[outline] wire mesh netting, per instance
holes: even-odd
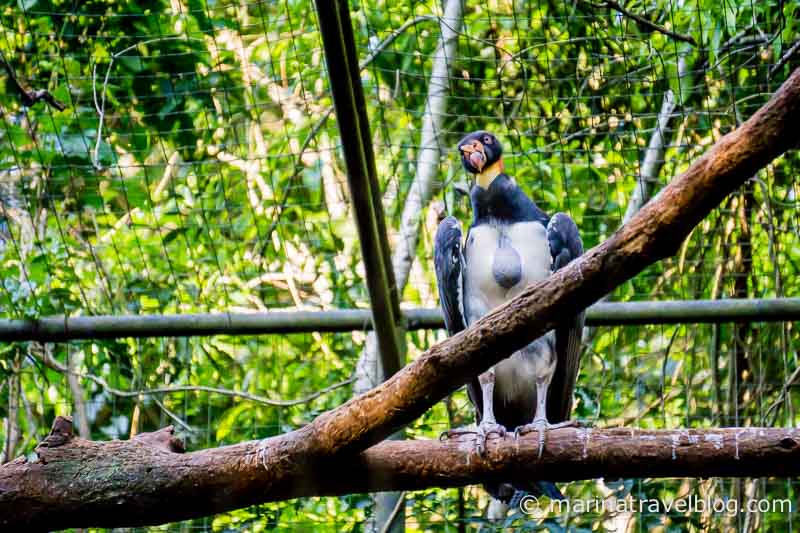
[[[3,318],[362,308],[369,304],[315,11],[311,2],[109,1],[76,2],[22,0],[2,4],[0,49],[6,72],[0,134],[0,313]],[[398,252],[394,264],[404,307],[435,307],[437,300],[432,265],[432,236],[442,209],[468,221],[467,180],[452,149],[462,134],[480,128],[495,132],[505,145],[506,169],[548,214],[562,209],[575,217],[587,248],[605,240],[650,196],[764,103],[796,64],[798,2],[770,1],[654,0],[650,2],[435,2],[364,0],[350,4],[391,247]],[[291,431],[348,399],[366,332],[343,333],[10,343],[0,346],[0,408],[4,461],[32,450],[57,414],[74,414],[79,433],[97,439],[120,438],[173,423],[193,450]],[[602,327],[587,332],[574,416],[605,426],[670,428],[740,425],[796,425],[797,332],[792,322],[712,325]],[[800,249],[796,153],[790,153],[757,175],[702,222],[674,257],[651,267],[610,295],[618,301],[798,296]],[[517,512],[495,527],[622,530],[793,529],[793,512],[682,513],[662,508],[641,513],[601,512],[523,516]],[[342,499],[318,498],[263,505],[164,529],[359,530],[374,510],[366,494]],[[658,498],[665,502],[696,493],[740,501],[762,497],[797,500],[797,483],[791,480],[684,480],[574,482],[563,488],[569,498]],[[408,529],[442,532],[484,526],[487,496],[479,487],[407,493]],[[434,437],[446,427],[472,421],[467,395],[460,391],[412,424],[408,436]],[[440,330],[407,333],[410,359],[444,336]]]

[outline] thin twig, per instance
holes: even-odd
[[[176,414],[169,409],[157,398],[153,398],[153,401],[161,408],[164,413],[176,423],[187,431],[191,433],[197,432],[197,430],[191,426],[182,419]]]
[[[176,40],[189,40],[202,41],[202,39],[182,36],[168,36],[164,37],[159,37],[138,42],[112,54],[105,74],[101,94],[100,102],[98,105],[96,82],[96,69],[97,65],[93,63],[92,74],[92,80],[93,100],[99,116],[96,136],[96,140],[91,162],[95,170],[102,171],[102,167],[99,162],[99,151],[105,114],[105,108],[107,88],[110,75],[114,62],[117,58],[141,45],[145,45],[157,42]]]
[[[249,393],[216,387],[187,385],[166,387],[160,387],[135,391],[126,391],[110,387],[103,378],[89,374],[75,373],[80,377],[88,379],[98,384],[111,394],[121,397],[134,397],[140,395],[172,394],[183,392],[204,392],[238,398],[266,405],[281,407],[288,407],[308,403],[329,392],[353,383],[353,378],[349,378],[301,398],[292,400],[282,400],[272,399]]]
[[[291,190],[291,183],[298,178],[303,169],[302,158],[305,152],[308,148],[311,142],[317,135],[333,112],[333,107],[327,108],[306,137],[296,157],[293,174],[289,177],[287,186],[285,187],[280,201],[277,207],[273,212],[273,219],[268,229],[264,238],[264,243],[261,248],[260,253],[262,261],[271,240],[272,233],[273,233],[280,221],[280,216],[285,210]]]
[[[675,340],[682,326],[677,326],[674,331],[664,351],[661,370],[661,386],[660,397],[661,401],[660,404],[662,417],[666,417],[665,405],[666,401],[665,394],[664,394],[666,386],[666,369],[669,359],[669,355]],[[664,418],[664,422],[666,426],[666,421]],[[673,384],[675,378],[673,376]],[[676,376],[677,374],[677,368],[676,370]]]
[[[768,78],[772,78],[772,76],[786,64],[800,49],[800,38],[781,58],[770,70],[768,74]]]
[[[18,94],[23,106],[29,108],[42,100],[59,111],[62,111],[67,107],[59,101],[46,89],[29,90],[22,86],[10,64],[0,52],[0,61],[5,69],[11,83]]]
[[[596,9],[608,8],[614,10],[627,17],[652,30],[663,34],[677,40],[689,43],[694,46],[698,46],[694,38],[688,35],[677,33],[649,20],[641,15],[631,12],[614,0],[604,0],[601,4],[596,4],[587,0],[581,0],[583,3]]]
[[[373,48],[369,56],[362,61],[359,65],[360,70],[364,69],[375,60],[378,55],[387,47],[391,44],[404,32],[411,27],[423,21],[438,21],[439,17],[432,15],[421,15],[405,22],[386,37],[386,38]]]
[[[98,385],[110,394],[119,397],[134,397],[145,395],[171,394],[185,392],[204,392],[238,398],[266,405],[281,407],[288,407],[311,402],[323,395],[348,385],[355,381],[352,377],[346,380],[336,383],[304,397],[292,400],[286,400],[272,399],[250,393],[215,387],[196,385],[186,385],[163,387],[130,391],[113,388],[108,384],[104,378],[91,374],[75,371],[74,375],[91,381]],[[58,372],[64,374],[71,373],[67,367],[55,359],[45,350],[40,350],[35,352],[45,365]]]
[[[387,518],[382,528],[380,533],[388,533],[392,526],[396,517],[401,509],[405,503],[405,491],[402,491],[399,495],[396,503],[391,513]]]
[[[775,411],[775,416],[768,422],[772,427],[775,423],[780,410],[776,411],[785,401],[788,390],[796,384],[800,379],[800,367],[797,367],[786,381],[782,387],[781,392],[778,398],[767,410],[765,414],[765,418],[769,417],[772,412]]]

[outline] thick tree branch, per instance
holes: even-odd
[[[442,442],[430,440],[386,441],[359,454],[318,462],[311,478],[295,478],[280,488],[259,483],[263,472],[257,460],[260,445],[256,441],[184,454],[181,442],[173,436],[171,427],[126,441],[94,442],[72,436],[69,419],[57,418],[50,436],[38,447],[40,462],[28,463],[21,459],[0,468],[0,525],[5,529],[60,529],[70,526],[125,526],[154,524],[227,509],[228,494],[250,493],[251,503],[257,486],[265,491],[258,494],[258,501],[276,501],[299,497],[397,490],[414,490],[433,486],[454,487],[499,480],[534,479],[569,481],[598,477],[695,477],[800,476],[800,430],[777,428],[732,428],[695,430],[565,429],[549,431],[544,456],[538,460],[538,438],[534,433],[514,441],[512,437],[491,439],[485,457],[477,456],[472,437]],[[191,497],[198,485],[214,487],[218,497],[199,503]]]
[[[90,472],[93,485],[74,485],[71,500],[63,499],[59,505],[45,493],[37,497],[23,491],[35,477],[8,475],[11,467],[0,468],[0,518],[16,521],[23,511],[30,520],[60,519],[64,527],[77,525],[78,517],[89,520],[99,516],[120,522],[127,516],[131,523],[156,523],[223,511],[264,501],[264,494],[282,494],[286,498],[304,494],[327,494],[316,485],[317,475],[328,464],[342,462],[342,457],[364,450],[420,416],[437,401],[498,361],[554,327],[561,317],[575,314],[649,265],[676,252],[688,234],[721,200],[781,153],[797,144],[800,115],[800,69],[796,70],[762,109],[736,130],[722,138],[683,174],[676,178],[610,238],[543,281],[529,286],[520,296],[498,308],[461,333],[434,346],[378,387],[319,417],[301,429],[262,441],[218,449],[214,462],[201,453],[187,454],[188,462],[176,468],[160,469],[155,459],[170,452],[164,448],[127,457],[120,455],[125,449],[119,442],[106,445],[119,447],[119,452],[103,455],[108,467],[90,466],[83,448],[78,447],[72,461],[57,461],[45,448],[41,460],[28,466],[34,469],[48,468],[49,481],[76,479]],[[161,488],[154,491],[152,485],[136,487],[128,483],[138,475]],[[628,457],[618,457],[602,466],[623,469]],[[783,461],[781,474],[790,476],[798,461]],[[736,473],[753,475],[744,460]],[[584,475],[597,475],[601,470],[586,469]],[[97,483],[110,483],[101,491],[94,490]],[[545,479],[556,471],[541,470]],[[342,478],[358,478],[350,470]],[[794,449],[794,439],[784,443]],[[682,473],[673,467],[671,476]],[[166,510],[157,504],[168,502]]]

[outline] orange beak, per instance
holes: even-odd
[[[485,157],[482,152],[473,152],[469,155],[469,159],[472,165],[480,172],[481,172],[485,163]]]
[[[486,162],[486,158],[483,145],[477,141],[473,141],[471,144],[465,145],[460,148],[463,154],[466,154],[471,164],[480,173],[481,173]]]

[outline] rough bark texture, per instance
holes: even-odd
[[[750,428],[661,431],[622,429],[564,429],[549,431],[544,455],[538,460],[538,438],[534,433],[514,441],[512,436],[490,439],[485,457],[476,455],[474,439],[468,436],[443,442],[430,440],[386,441],[363,452],[318,463],[312,473],[290,476],[279,486],[267,484],[258,460],[260,443],[256,441],[184,454],[170,427],[126,441],[94,442],[72,436],[70,420],[58,417],[51,435],[38,447],[39,462],[27,463],[22,459],[0,467],[0,527],[4,530],[49,530],[77,526],[128,526],[154,524],[222,511],[247,502],[284,500],[297,497],[417,489],[435,486],[454,487],[496,480],[533,479],[568,481],[602,476],[631,478],[691,476],[695,477],[800,476],[800,429]]]
[[[657,260],[674,254],[691,229],[728,194],[770,161],[798,142],[800,114],[800,68],[791,76],[764,107],[737,130],[723,137],[702,157],[666,187],[613,236],[545,280],[527,288],[521,295],[487,315],[468,329],[436,345],[378,387],[322,415],[304,428],[262,441],[221,448],[213,452],[178,455],[184,462],[171,468],[156,468],[158,459],[174,453],[160,446],[130,448],[120,443],[65,447],[68,459],[45,447],[40,462],[24,465],[16,463],[0,468],[0,518],[10,520],[24,513],[31,520],[49,520],[51,524],[76,525],[79,517],[88,521],[102,518],[127,523],[156,523],[217,512],[264,501],[267,493],[287,497],[324,492],[316,485],[316,475],[330,460],[341,461],[342,454],[355,454],[376,443],[413,420],[448,393],[555,326],[560,317],[573,315]],[[88,461],[88,451],[97,449],[106,466]],[[624,469],[628,457],[618,457],[604,466]],[[47,491],[34,491],[36,479],[47,481]],[[784,461],[782,475],[789,475],[795,461]],[[753,475],[743,460],[737,474]],[[350,471],[337,481],[345,482],[354,477]],[[583,477],[602,473],[586,468]],[[70,492],[52,490],[58,482]],[[793,438],[785,444],[794,449]],[[546,479],[552,472],[541,470]],[[673,467],[669,474],[680,473]]]

